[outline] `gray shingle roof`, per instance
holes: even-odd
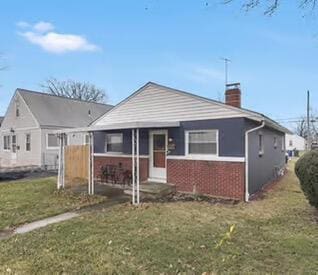
[[[52,127],[65,127],[69,128],[78,127],[83,127],[87,126],[95,120],[110,110],[113,106],[111,105],[84,101],[58,96],[22,89],[17,89],[17,92],[21,95],[36,119],[41,126]]]

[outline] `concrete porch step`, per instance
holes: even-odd
[[[140,184],[140,191],[141,199],[146,199],[144,198],[150,199],[154,199],[164,197],[169,195],[175,192],[175,186],[167,184],[150,182]],[[124,191],[125,194],[132,195],[132,188],[133,187],[129,186]]]

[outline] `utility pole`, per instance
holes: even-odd
[[[307,150],[309,151],[311,147],[311,142],[310,125],[310,93],[308,89],[307,91]]]
[[[226,87],[228,83],[228,63],[232,61],[231,60],[227,58],[221,58],[222,61],[223,59],[225,66],[225,89],[226,91]]]

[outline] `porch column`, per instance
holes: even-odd
[[[64,176],[65,172],[64,163],[64,140],[65,134],[60,134],[58,135],[59,141],[59,160],[58,173],[57,188],[58,190],[62,188],[64,188]]]
[[[88,163],[89,161],[88,170],[88,193],[92,195],[94,195],[94,188],[95,190],[94,181],[94,142],[93,133],[89,133],[89,147],[88,152],[89,150],[88,157]]]
[[[132,129],[132,204],[137,206],[140,202],[140,190],[139,186],[140,182],[139,163],[139,130],[138,128],[136,129]]]

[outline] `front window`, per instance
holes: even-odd
[[[105,143],[105,152],[110,152],[119,153],[123,152],[123,137],[122,133],[112,133],[110,134],[106,134]]]
[[[31,134],[26,134],[26,151],[31,151]]]
[[[3,137],[3,149],[6,150],[11,150],[11,143],[10,136],[8,135],[4,136]]]
[[[58,136],[55,134],[47,134],[47,148],[52,149],[58,148],[59,144],[58,140]]]
[[[189,155],[202,155],[200,154],[209,155],[217,155],[218,153],[218,131],[216,130],[198,130],[194,131],[190,131],[186,132],[186,153]]]

